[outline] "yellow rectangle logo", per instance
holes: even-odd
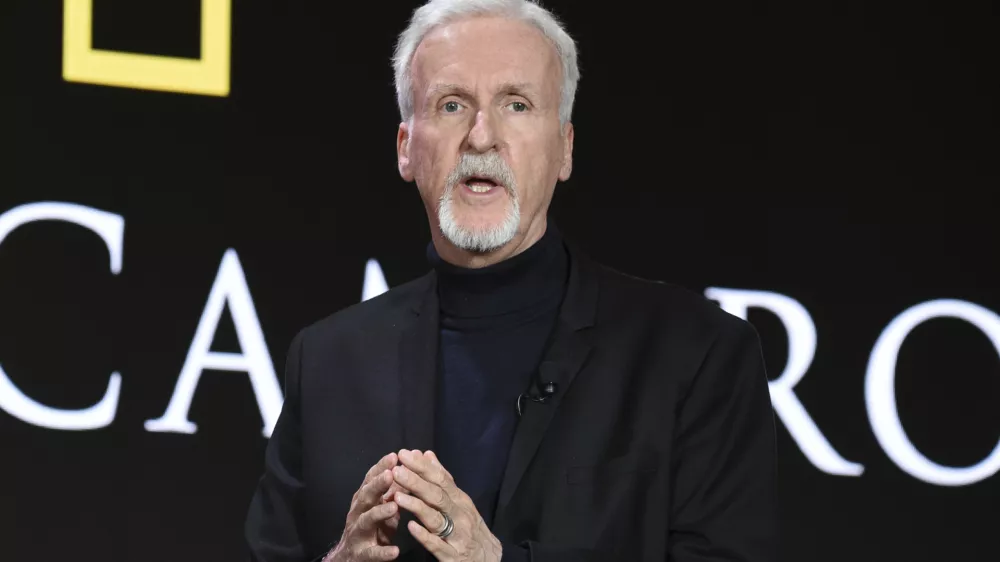
[[[128,88],[217,96],[229,96],[230,86],[232,0],[201,0],[201,58],[196,60],[176,57],[130,53],[93,49],[93,0],[64,0],[64,27],[63,78],[68,81]]]

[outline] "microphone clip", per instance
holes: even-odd
[[[548,381],[539,383],[539,391],[534,393],[523,393],[518,396],[516,405],[519,418],[523,413],[523,403],[525,399],[542,404],[547,404],[555,394],[558,388],[557,382]]]

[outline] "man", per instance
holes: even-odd
[[[247,517],[246,533],[253,559],[269,562],[320,560],[669,560],[677,562],[773,561],[776,549],[774,428],[764,369],[755,330],[693,292],[625,276],[594,263],[561,237],[546,217],[556,182],[570,177],[574,134],[570,117],[578,75],[575,45],[549,12],[525,0],[433,0],[417,10],[400,38],[394,62],[401,115],[397,141],[399,174],[417,185],[431,225],[431,273],[305,328],[292,343],[286,368],[286,400],[266,454],[265,471]]]

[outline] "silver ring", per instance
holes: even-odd
[[[445,520],[445,525],[444,529],[437,534],[438,538],[444,539],[448,537],[453,532],[454,528],[454,522],[450,516],[446,513],[442,511],[441,514]]]

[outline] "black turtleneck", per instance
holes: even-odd
[[[518,417],[516,406],[517,396],[529,389],[555,323],[568,278],[568,254],[555,227],[550,224],[540,240],[523,252],[499,263],[480,269],[467,269],[445,262],[430,244],[427,257],[437,273],[440,308],[439,371],[435,417],[435,452],[454,477],[457,485],[471,497],[488,525],[492,524],[499,489]]]

